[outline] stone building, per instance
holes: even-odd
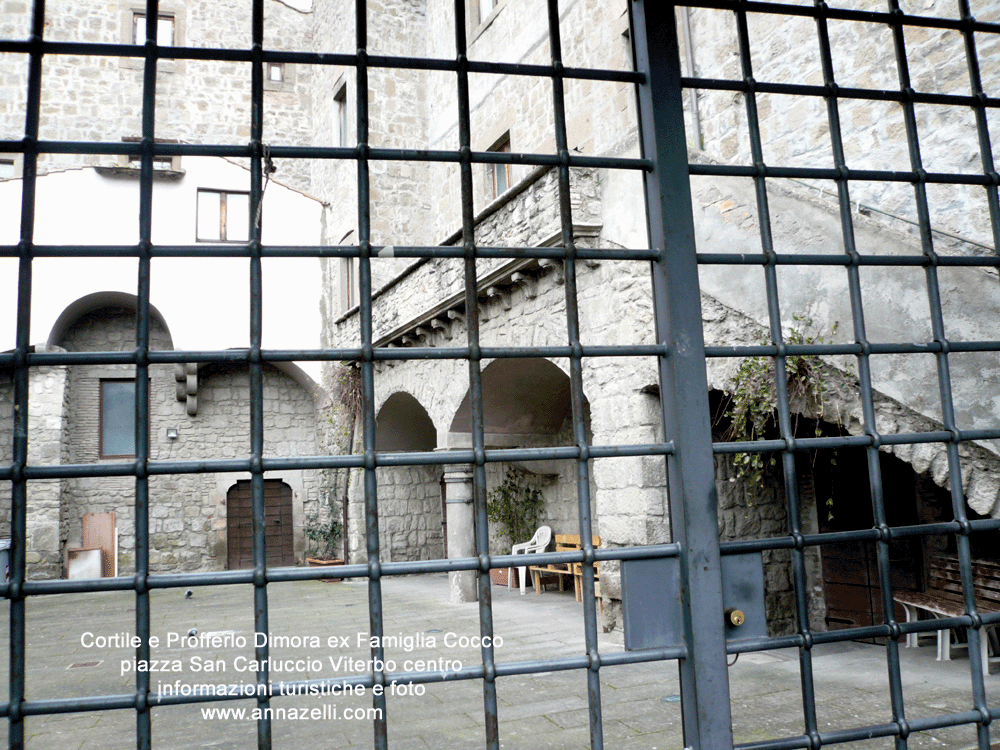
[[[152,207],[152,242],[161,245],[203,245],[205,257],[154,259],[152,350],[245,348],[249,342],[248,265],[245,260],[211,256],[221,244],[246,242],[252,222],[261,221],[265,243],[313,245],[320,241],[321,203],[307,194],[309,169],[294,163],[278,163],[258,216],[250,214],[250,174],[246,160],[179,154],[155,156]],[[134,455],[134,367],[121,365],[32,367],[29,423],[30,463],[44,465],[122,463]],[[37,352],[120,352],[135,348],[136,259],[84,257],[34,261],[31,336]],[[236,459],[249,453],[249,384],[247,364],[191,364],[150,366],[151,406],[149,440],[150,460]],[[250,559],[248,474],[203,474],[150,479],[151,569],[163,572],[249,567]],[[139,156],[121,155],[48,155],[40,159],[34,199],[35,242],[54,245],[134,245],[139,237]],[[140,132],[142,58],[47,55],[43,78],[41,138],[64,141],[96,141],[134,145]],[[33,578],[65,575],[67,548],[80,547],[85,514],[115,513],[119,573],[130,573],[134,558],[134,478],[98,476],[32,482],[29,498],[27,571]],[[157,67],[157,144],[244,143],[249,135],[249,65],[169,59]],[[315,384],[320,374],[290,363],[264,371],[265,450],[272,456],[316,455],[325,392]],[[267,262],[265,342],[315,348],[320,328],[316,261]],[[320,472],[291,470],[267,476],[266,497],[270,564],[301,564],[307,549],[304,528],[327,500]],[[145,35],[145,3],[56,1],[45,8],[47,41],[137,44]],[[158,38],[160,45],[195,47],[249,44],[238,3],[160,3]],[[268,65],[265,97],[268,127],[288,142],[303,144],[309,139],[310,71],[291,64]],[[1,55],[0,60],[0,140],[23,138],[27,67],[23,55]],[[22,190],[20,155],[0,151],[0,245],[18,244]],[[310,7],[276,1],[267,3],[268,45],[300,48],[311,43]],[[0,351],[13,345],[18,260],[0,257]],[[11,461],[13,424],[11,372],[0,369],[0,463]],[[30,8],[21,2],[1,2],[0,38],[25,37]],[[10,536],[10,494],[0,498],[0,537]]]
[[[31,375],[29,427],[31,464],[104,464],[126,461],[135,454],[134,429],[135,370],[131,365],[83,365],[33,368]],[[205,474],[150,478],[151,571],[177,571],[249,567],[252,541],[243,533],[250,524],[248,474]],[[151,461],[240,458],[249,452],[248,368],[245,364],[197,366],[150,365],[150,408],[149,453]],[[86,513],[116,513],[119,573],[130,573],[134,559],[133,477],[98,476],[33,482],[29,499],[27,560],[31,577],[57,577],[62,574],[65,549],[81,546],[81,520]],[[265,370],[265,441],[269,457],[318,454],[316,424],[326,394],[299,368],[292,364]],[[67,307],[39,351],[126,351],[134,347],[135,298],[128,294],[111,292],[84,297]],[[306,545],[303,531],[308,513],[317,514],[322,488],[317,471],[271,472],[266,481],[269,564],[291,565],[303,560]],[[163,352],[175,348],[167,322],[154,307],[150,346]],[[13,398],[9,373],[0,373],[0,405],[8,415]],[[0,536],[9,534],[9,497],[5,497]],[[0,461],[10,461],[10,439],[0,444]],[[10,420],[2,420],[2,428],[9,435]]]
[[[141,132],[143,58],[62,54],[46,56],[42,88],[40,138],[47,140],[121,142],[137,138]],[[173,59],[157,65],[155,138],[165,143],[214,144],[246,144],[250,134],[250,67],[248,63]],[[46,4],[46,41],[141,45],[145,39],[146,5],[140,0],[59,0]],[[206,3],[183,0],[164,0],[159,4],[158,41],[159,46],[196,47],[250,47],[249,4],[236,0]],[[266,131],[283,142],[301,146],[310,140],[309,112],[313,85],[309,67],[278,63],[267,66],[265,89]],[[0,139],[20,140],[24,134],[28,68],[27,55],[6,55],[0,58]],[[311,2],[270,0],[265,5],[266,46],[270,49],[302,49],[311,46]],[[39,174],[79,166],[128,166],[128,156],[49,154],[39,159]],[[30,5],[16,0],[0,1],[0,39],[26,39],[30,28]],[[293,187],[308,190],[310,177],[306,165],[279,162],[280,178]],[[19,173],[21,161],[17,154],[0,155],[0,177]]]
[[[844,254],[840,210],[832,182],[769,177],[770,228],[760,227],[753,183],[747,179],[695,176],[692,183],[700,253],[759,255],[767,229],[779,254]],[[824,85],[814,21],[807,18],[748,14],[753,70],[743,69],[735,17],[718,9],[681,11],[679,22],[688,77]],[[376,365],[377,449],[423,451],[469,444],[468,367],[459,360],[397,360]],[[371,260],[375,346],[458,346],[467,340],[460,260],[407,260],[386,255]],[[465,518],[449,518],[442,499],[469,497],[469,472],[417,466],[378,469],[382,550],[385,560],[425,559],[466,553],[472,532]],[[566,345],[564,272],[558,261],[482,258],[478,264],[480,337],[484,346]],[[448,245],[460,242],[459,168],[448,162],[371,160],[372,244]],[[539,358],[486,362],[483,371],[487,447],[550,446],[570,443],[567,361]],[[291,63],[267,73],[265,140],[283,145],[353,146],[358,142],[356,69]],[[138,133],[140,73],[133,58],[88,59],[81,65],[67,58],[43,108],[45,137],[118,141]],[[455,74],[374,66],[367,70],[369,146],[435,150],[459,147]],[[157,88],[158,137],[196,143],[244,143],[249,65],[166,61]],[[559,246],[560,221],[555,170],[514,162],[510,165],[475,162],[473,193],[477,243],[484,246]],[[473,152],[554,154],[552,83],[547,77],[480,73],[469,75]],[[586,438],[595,445],[657,442],[661,421],[655,360],[592,358],[584,362]],[[596,532],[608,546],[653,544],[670,536],[661,458],[595,459],[590,487]],[[599,259],[578,264],[581,338],[587,345],[652,343],[651,280],[639,264]],[[575,243],[584,248],[641,248],[647,244],[642,187],[637,173],[598,168],[572,168],[571,199]],[[634,93],[627,83],[572,80],[565,85],[568,146],[574,155],[638,157]],[[756,105],[765,164],[791,167],[835,165],[825,98],[757,92]],[[878,430],[884,434],[932,431],[942,420],[933,356],[888,354],[872,359]],[[707,344],[754,344],[767,335],[763,268],[703,265],[701,271],[702,308]],[[467,4],[470,60],[549,64],[547,19],[532,0],[486,0]],[[368,53],[454,59],[451,0],[373,0],[368,3]],[[851,218],[858,252],[915,257],[922,252],[912,186],[904,181],[851,180]],[[853,342],[846,271],[786,264],[777,273],[783,320],[799,327],[792,334]],[[929,341],[927,291],[922,267],[864,267],[860,274],[870,341]],[[565,0],[559,8],[566,65],[627,70],[633,64],[625,1]],[[686,101],[688,146],[695,164],[754,164],[743,93],[704,86]],[[876,98],[842,100],[839,113],[846,164],[853,170],[910,170],[911,162],[900,105]],[[884,446],[884,473],[895,478],[889,498],[902,523],[946,517],[950,510],[940,491],[950,481],[942,443]],[[278,178],[323,200],[322,244],[356,244],[358,228],[356,166],[351,158],[278,162]],[[267,0],[266,49],[354,52],[353,3],[329,0],[308,8]],[[833,74],[839,86],[899,92],[891,30],[873,23],[830,21]],[[984,191],[980,186],[928,184],[930,219],[938,254],[977,256],[996,250]],[[716,467],[723,539],[787,533],[787,504],[776,476],[748,489],[729,460],[720,458]],[[973,110],[919,103],[915,108],[923,168],[930,172],[983,173]],[[1000,298],[994,269],[941,268],[943,321],[952,340],[992,341]],[[871,524],[845,499],[866,493],[863,473],[848,455],[837,458],[850,472],[831,472],[830,456],[801,463],[802,516],[809,530],[833,530],[836,523]],[[937,94],[969,93],[961,33],[906,27],[912,87]],[[237,2],[189,4],[163,2],[161,19],[175,44],[247,46],[246,12]],[[50,3],[51,39],[126,42],[133,40],[141,8],[92,0]],[[358,260],[344,256],[323,262],[323,346],[358,346]],[[995,355],[967,351],[950,357],[956,407],[962,429],[997,424]],[[577,491],[570,461],[514,466],[546,496],[545,519],[558,532],[577,533]],[[963,445],[963,485],[969,508],[978,515],[999,515],[998,444],[985,440]],[[849,360],[830,357],[823,367],[847,385],[823,403],[796,403],[802,422],[856,434],[862,431]],[[831,612],[838,566],[855,552],[834,549],[834,556],[809,560],[816,621],[861,621],[878,613]],[[767,561],[770,620],[779,631],[790,626],[788,562],[776,551]],[[25,72],[15,64],[0,81],[14,92],[0,100],[0,138],[21,136]],[[713,403],[723,415],[740,362],[718,357],[708,361]],[[364,556],[363,483],[351,480],[348,536],[355,560]],[[617,620],[618,572],[610,565],[601,571],[607,625]],[[326,453],[356,449],[358,430],[324,430]],[[900,3],[905,13],[948,15],[947,0]],[[0,36],[24,36],[25,13],[0,13]],[[38,381],[57,401],[73,391],[56,372]],[[122,167],[115,158],[75,156],[71,166]],[[996,90],[1000,69],[994,63],[981,69],[985,91]],[[980,60],[1000,60],[996,39],[983,39]],[[218,519],[219,488],[201,507],[205,518]],[[487,490],[499,484],[508,467],[490,464]],[[331,367],[323,376],[329,392],[344,374]],[[977,9],[980,20],[997,20],[997,7]],[[65,166],[61,157],[46,157],[46,169]],[[103,117],[110,109],[122,116],[109,126]]]
[[[33,367],[29,393],[29,462],[34,465],[122,463],[134,455],[134,366],[71,366]],[[150,479],[151,570],[165,572],[245,568],[251,565],[249,473],[207,473]],[[249,375],[246,364],[212,365],[150,366],[151,407],[149,437],[150,460],[240,459],[248,453],[250,444]],[[81,547],[81,519],[89,513],[116,513],[119,575],[131,572],[134,548],[134,478],[110,476],[33,481],[29,497],[27,564],[32,578],[60,577],[67,572],[67,549]],[[264,368],[264,434],[267,458],[319,454],[321,414],[327,405],[326,392],[295,363]],[[304,529],[326,512],[327,493],[321,471],[270,471],[265,482],[269,565],[301,564],[311,548]],[[45,344],[35,346],[37,352],[132,351],[135,339],[135,297],[121,292],[103,292],[79,299],[64,311]],[[0,368],[0,461],[11,461],[13,385],[10,371]],[[165,320],[154,307],[151,347],[165,352],[175,348]],[[10,536],[10,494],[0,497],[0,538]]]
[[[377,449],[426,450],[468,445],[468,375],[462,360],[376,362]],[[467,342],[461,260],[371,259],[375,346],[460,346]],[[559,262],[482,259],[478,262],[480,339],[483,346],[565,346],[565,295]],[[459,167],[445,162],[372,162],[372,245],[448,245],[460,240]],[[487,448],[570,444],[566,359],[485,361],[483,381]],[[471,526],[456,529],[437,498],[470,496],[468,472],[426,468],[379,469],[382,556],[389,561],[439,556],[438,521],[448,523],[448,555],[470,553]],[[378,68],[369,72],[369,144],[374,147],[457,149],[458,127],[455,74]],[[491,247],[535,247],[560,244],[554,168],[522,166],[476,163],[474,177],[476,244]],[[551,82],[545,78],[470,74],[472,150],[552,155],[554,147]],[[591,491],[595,532],[610,546],[653,544],[669,538],[662,461],[651,457],[594,460]],[[656,442],[660,417],[655,361],[584,360],[587,436],[596,445]],[[651,281],[640,265],[597,260],[578,264],[581,340],[588,345],[652,343]],[[634,172],[573,168],[571,200],[575,241],[582,248],[634,248],[647,246],[641,181]],[[833,182],[775,177],[766,181],[774,249],[781,254],[844,254],[839,207]],[[565,91],[568,146],[574,154],[638,157],[635,103],[629,84],[568,80]],[[835,166],[827,108],[824,98],[760,93],[757,102],[764,161],[773,166]],[[701,267],[702,307],[707,344],[746,345],[766,340],[768,316],[761,265]],[[846,272],[783,264],[777,282],[787,334],[838,342],[854,341]],[[878,430],[884,434],[941,429],[934,357],[889,354],[872,359]],[[762,241],[753,182],[749,179],[693,177],[697,243],[701,253],[760,254]],[[928,295],[922,268],[872,266],[860,274],[869,341],[888,342],[930,341]],[[886,495],[898,525],[950,517],[947,462],[943,443],[883,446],[883,474],[894,479]],[[905,182],[851,181],[851,213],[859,254],[920,255],[913,187]],[[547,19],[527,0],[471,4],[468,22],[469,60],[548,64]],[[820,85],[824,82],[814,20],[750,14],[749,30],[756,81]],[[626,4],[570,0],[559,5],[565,65],[630,70],[631,54]],[[685,101],[690,159],[696,163],[753,164],[743,94],[705,87]],[[868,496],[866,469],[849,454],[838,457],[849,472],[831,470],[832,455],[800,462],[803,523],[813,531],[871,527],[855,498]],[[840,108],[845,159],[852,170],[909,170],[910,159],[899,103],[848,100]],[[453,58],[453,35],[433,32],[453,25],[452,2],[412,0],[383,15],[378,3],[370,4],[369,49],[382,54]],[[978,186],[929,184],[928,191],[935,249],[939,254],[976,256],[995,250],[985,190]],[[747,487],[728,458],[717,459],[721,536],[726,539],[787,534],[787,512],[780,477],[767,476],[762,487]],[[839,86],[899,91],[891,30],[873,23],[830,22],[834,74]],[[972,111],[928,104],[915,107],[923,165],[930,172],[982,173],[983,164]],[[680,10],[686,76],[744,80],[734,15],[721,10]],[[950,339],[989,340],[1000,302],[995,270],[950,268],[942,272],[941,306]],[[916,90],[950,94],[970,91],[960,33],[906,27],[910,74]],[[868,604],[840,611],[844,568],[871,553],[832,547],[809,561],[813,613],[832,627],[878,618],[874,581],[863,580],[849,593]],[[956,410],[962,429],[997,424],[995,355],[970,352],[950,358]],[[326,346],[358,346],[357,261],[340,257],[325,266]],[[354,144],[355,78],[351,69],[328,68],[318,74],[314,138]],[[355,170],[351,162],[327,161],[314,172],[318,192],[330,206],[326,230],[330,245],[356,242]],[[855,435],[863,432],[849,358],[828,358],[829,377],[844,384],[821,403],[795,403],[803,423]],[[972,516],[998,515],[998,444],[984,440],[962,445],[963,485]],[[571,462],[519,465],[546,497],[545,520],[558,532],[577,533],[576,489]],[[769,618],[776,632],[793,626],[788,558],[775,551],[766,559]],[[317,36],[334,49],[352,45],[347,3],[317,7]],[[719,418],[717,439],[725,439],[727,393],[732,391],[739,361],[711,358],[708,379]],[[601,570],[606,625],[618,619],[619,585],[614,567]],[[364,555],[361,483],[354,481],[350,533],[356,556]],[[931,0],[903,11],[947,15],[946,2]],[[1000,65],[981,70],[986,91],[1000,83]],[[903,587],[921,585],[919,565],[904,570]],[[984,40],[979,59],[997,61],[996,40]],[[488,491],[500,482],[506,467],[489,464]],[[997,8],[987,6],[977,18],[996,18]],[[899,549],[899,559],[914,558],[914,549]]]

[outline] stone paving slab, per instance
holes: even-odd
[[[27,681],[29,699],[130,693],[134,689],[133,650],[125,645],[92,646],[88,640],[134,632],[133,595],[127,592],[39,597],[28,600]],[[162,639],[153,656],[183,671],[152,674],[153,690],[175,684],[253,684],[255,674],[235,668],[253,660],[253,594],[248,586],[198,587],[188,599],[182,590],[156,591],[151,595],[152,633]],[[363,580],[337,583],[303,582],[268,587],[272,658],[292,663],[293,671],[271,679],[313,679],[357,672],[343,667],[344,659],[368,660],[368,586]],[[479,636],[478,606],[448,604],[445,575],[383,579],[384,634],[398,638],[386,646],[386,658],[401,664],[412,659],[480,662],[478,647],[443,640]],[[588,748],[590,735],[586,671],[565,670],[497,679],[501,745],[505,748]],[[605,747],[631,749],[683,748],[676,663],[664,662],[601,668],[600,676]],[[885,646],[849,643],[815,647],[812,661],[820,731],[842,729],[891,721]],[[735,741],[752,742],[802,734],[803,725],[799,655],[794,649],[742,655],[729,670]],[[484,747],[482,682],[467,680],[429,684],[422,695],[387,695],[387,726],[392,750]],[[585,653],[582,607],[570,593],[521,594],[494,586],[493,623],[504,644],[496,648],[497,662],[533,661]],[[370,692],[364,696],[282,696],[271,701],[287,713],[273,721],[274,748],[371,748],[372,721],[345,718],[345,711],[371,709]],[[968,659],[962,656],[949,663],[935,662],[933,646],[900,650],[907,718],[935,717],[967,710],[972,706]],[[255,748],[256,722],[245,718],[206,718],[202,709],[214,707],[253,709],[255,701],[247,699],[222,703],[157,707],[152,713],[154,748]],[[135,747],[133,711],[100,711],[27,718],[27,750],[110,750]],[[970,749],[976,742],[974,727],[964,726],[912,734],[909,747]],[[200,634],[250,638],[250,645],[165,643],[171,634],[185,635],[193,628]],[[599,635],[601,653],[622,651],[621,633]],[[1000,692],[1000,675],[986,677],[987,695],[993,703]],[[893,739],[884,738],[842,747],[891,748]],[[0,700],[8,695],[7,661],[0,663]],[[301,720],[287,715],[315,708],[322,718]],[[194,662],[216,665],[217,672],[193,672]],[[0,649],[8,653],[7,627],[0,630]],[[0,720],[0,746],[7,745],[7,723]],[[1,602],[0,617],[9,622],[9,605]],[[341,658],[339,672],[329,660]]]

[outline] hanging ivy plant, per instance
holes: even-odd
[[[725,415],[731,421],[725,435],[726,440],[741,442],[764,439],[765,433],[776,428],[777,393],[775,361],[774,357],[748,357],[741,364],[736,374],[733,390],[727,393],[730,399]],[[844,426],[839,409],[830,407],[830,401],[848,398],[853,389],[851,377],[828,365],[815,355],[787,355],[785,359],[786,386],[790,405],[799,405],[794,417],[793,433],[797,432],[799,413],[806,409],[816,416],[812,436],[822,437],[822,421],[832,422],[840,428]],[[775,454],[752,453],[735,453],[734,460],[737,476],[756,488],[761,485],[766,470],[776,465]],[[786,343],[792,345],[826,344],[824,337],[809,332],[813,325],[813,319],[800,314],[793,314],[794,325],[786,335]],[[836,333],[838,323],[834,323],[830,336]],[[766,340],[760,335],[761,344]]]
[[[540,490],[529,485],[523,473],[512,468],[508,468],[504,481],[487,495],[487,515],[490,521],[500,525],[500,532],[507,542],[503,549],[509,549],[512,544],[529,540],[537,529],[540,512],[544,504],[544,498]]]

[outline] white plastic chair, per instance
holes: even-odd
[[[532,537],[528,542],[513,545],[511,551],[512,555],[544,552],[550,541],[552,536],[552,531],[550,527],[546,526],[540,526]],[[520,592],[523,596],[525,593],[525,583],[527,566],[517,566],[519,576]],[[512,573],[514,566],[508,567],[508,589],[512,588]]]

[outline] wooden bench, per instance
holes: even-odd
[[[557,563],[544,566],[533,566],[529,568],[534,582],[536,593],[541,595],[543,588],[543,576],[558,576],[559,591],[565,591],[565,578],[573,577],[577,602],[582,600],[582,590],[583,568],[582,563]],[[556,534],[555,539],[555,552],[578,551],[583,548],[580,535]],[[599,536],[592,536],[592,545],[599,548],[601,541]]]
[[[965,609],[958,558],[949,556],[933,556],[928,561],[927,590],[923,592],[898,592],[894,594],[895,601],[903,606],[908,623],[918,620],[921,611],[928,613],[934,618],[943,617],[957,617],[965,614]],[[1000,613],[1000,564],[991,561],[973,560],[973,575],[976,597],[976,607],[980,614]],[[937,660],[949,660],[951,647],[951,629],[945,628],[937,632]],[[988,645],[991,637],[997,637],[992,631],[997,625],[992,625],[984,627],[980,640],[981,655],[984,675],[988,674]],[[906,647],[917,647],[919,633],[907,633]]]

